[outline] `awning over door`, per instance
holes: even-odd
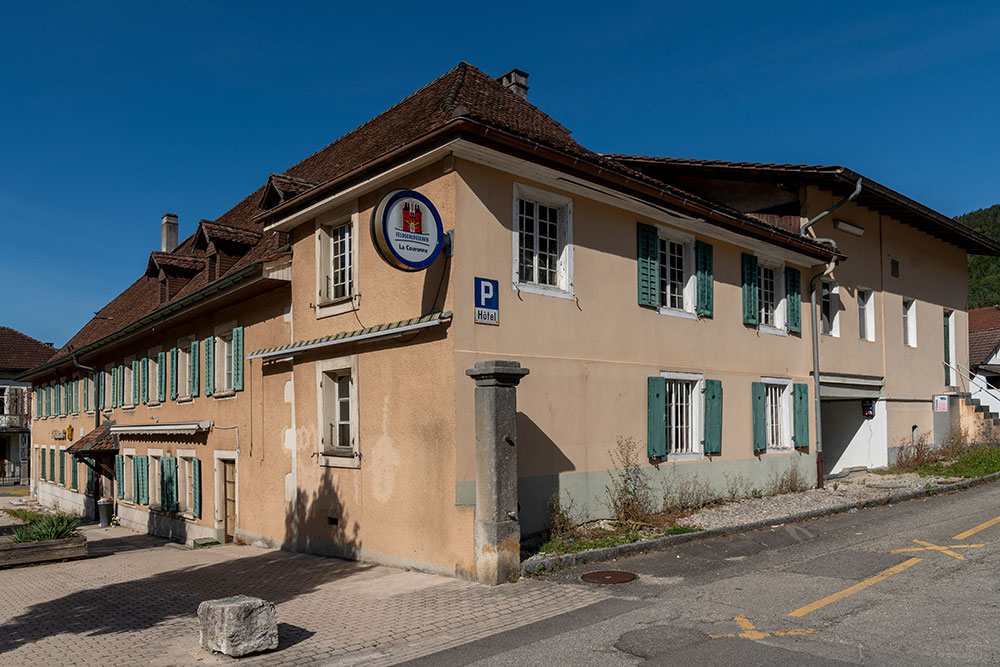
[[[879,399],[882,395],[884,384],[884,378],[875,376],[843,375],[820,373],[820,399]]]
[[[119,449],[117,436],[111,430],[115,423],[114,421],[107,421],[92,430],[68,447],[66,451],[78,457],[117,454]]]

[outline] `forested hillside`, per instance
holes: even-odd
[[[1000,304],[1000,257],[992,257],[969,255],[969,281],[968,308],[975,308]],[[956,217],[957,220],[995,239],[1000,239],[1000,203],[991,207],[970,212]]]

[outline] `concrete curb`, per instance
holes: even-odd
[[[816,509],[780,517],[690,533],[675,535],[616,546],[552,556],[532,556],[521,563],[522,576],[547,573],[578,565],[610,560],[668,548],[678,544],[730,534],[748,532],[780,524],[792,523],[864,508],[896,503],[973,487],[1000,479],[1000,472],[989,475],[931,488],[890,495],[886,497],[859,501],[836,506]]]

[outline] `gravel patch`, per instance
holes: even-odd
[[[772,519],[778,519],[805,512],[840,506],[848,503],[872,500],[884,500],[890,496],[924,489],[960,481],[960,478],[944,477],[921,477],[915,473],[884,475],[869,473],[846,480],[827,481],[823,489],[812,489],[805,491],[758,498],[747,498],[708,507],[678,521],[679,525],[697,526],[708,530]]]

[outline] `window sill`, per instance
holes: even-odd
[[[346,468],[359,469],[361,465],[360,456],[358,453],[352,451],[349,455],[336,455],[319,452],[318,459],[319,465],[325,467]]]
[[[323,301],[317,304],[314,310],[316,319],[321,319],[357,310],[359,306],[358,302],[359,296],[357,294],[337,300],[327,301]]]
[[[788,334],[787,330],[767,325],[758,325],[758,332],[770,335],[783,336],[787,336]]]
[[[147,405],[148,408],[157,408],[161,406],[161,402],[157,401],[150,401]]]
[[[185,404],[190,403],[193,401],[193,397],[189,396],[181,396],[176,399],[177,403],[181,404]]]
[[[127,411],[132,411],[137,407],[133,404],[128,404],[130,405],[125,405],[121,406],[121,409]]]
[[[227,390],[225,391],[216,392],[213,394],[213,398],[218,399],[224,399],[235,398],[236,394],[235,390]]]
[[[694,313],[689,311],[663,307],[658,308],[658,313],[662,315],[675,317],[683,319],[698,320],[698,316]]]
[[[543,286],[529,283],[514,283],[511,288],[518,293],[525,293],[542,295],[566,299],[575,299],[573,292],[556,287]]]
[[[820,332],[820,335],[825,336],[831,338],[840,338],[839,334],[835,333],[824,332]]]

